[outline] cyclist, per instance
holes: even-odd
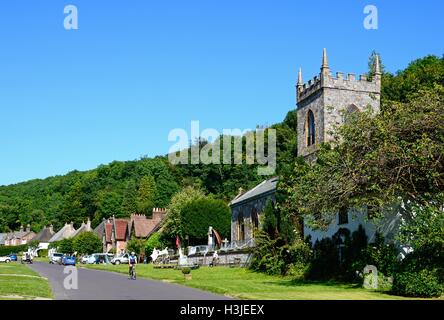
[[[135,279],[135,266],[137,263],[137,257],[135,256],[135,252],[131,252],[130,256],[129,257],[129,271],[130,279]]]

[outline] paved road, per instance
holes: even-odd
[[[29,266],[43,276],[49,279],[55,298],[59,300],[223,300],[228,298],[203,291],[183,286],[158,281],[142,279],[133,280],[129,280],[127,276],[121,274],[82,268],[77,268],[78,272],[78,289],[66,290],[64,287],[64,279],[69,275],[64,273],[64,267],[41,262],[36,262]]]

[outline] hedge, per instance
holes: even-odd
[[[28,250],[28,245],[24,244],[26,245],[12,246],[0,246],[0,256],[6,256],[12,253],[13,253],[17,254]]]

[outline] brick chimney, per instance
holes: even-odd
[[[153,212],[152,217],[153,220],[159,221],[163,220],[164,217],[166,213],[166,209],[164,208],[153,208]]]

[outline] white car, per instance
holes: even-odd
[[[127,253],[120,255],[119,256],[112,259],[111,262],[113,264],[119,265],[120,264],[128,264],[129,262],[129,254]]]
[[[61,253],[54,253],[50,255],[49,259],[49,263],[52,264],[61,264],[61,260],[63,256],[63,254]]]
[[[84,257],[83,255],[80,259],[80,263],[85,264],[87,264],[89,260],[89,257],[91,256],[86,255]]]
[[[11,262],[11,258],[8,256],[2,256],[4,257],[0,257],[0,262],[9,263]]]

